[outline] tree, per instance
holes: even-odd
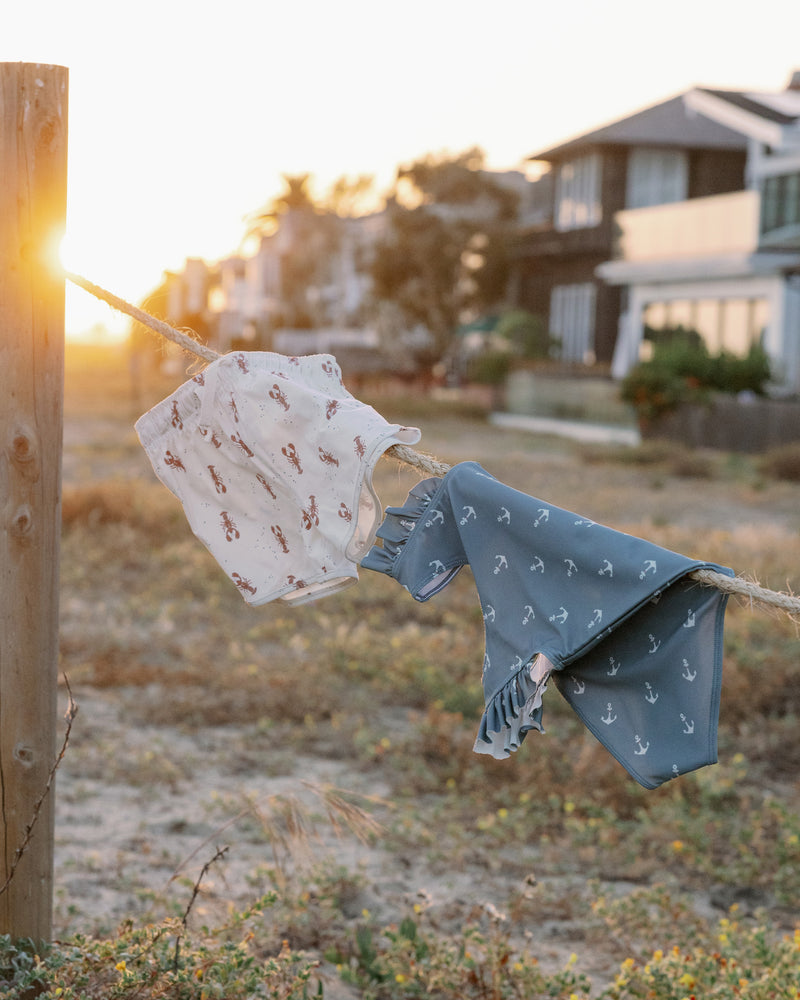
[[[324,323],[321,300],[318,290],[327,283],[331,259],[338,244],[338,232],[335,215],[316,203],[310,189],[311,174],[282,174],[285,189],[251,217],[247,235],[267,239],[276,238],[280,240],[280,257],[282,324],[291,328],[308,328]]]
[[[517,204],[517,194],[502,186],[483,166],[484,160],[481,150],[472,149],[453,157],[429,155],[397,170],[395,185],[387,201],[388,226],[385,238],[378,243],[372,267],[374,294],[378,300],[389,300],[400,309],[410,327],[421,324],[429,331],[432,344],[422,361],[429,363],[441,358],[460,323],[501,302],[509,276],[508,239]]]

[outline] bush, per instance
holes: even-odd
[[[665,330],[649,335],[654,347],[651,360],[637,364],[621,382],[620,397],[633,406],[641,420],[649,421],[673,410],[683,403],[703,403],[712,392],[738,393],[747,392],[763,395],[770,376],[770,361],[761,345],[754,344],[745,357],[739,357],[725,351],[712,356],[696,332],[678,328],[671,331]]]
[[[498,322],[494,333],[509,342],[518,356],[528,359],[547,359],[558,342],[550,333],[544,320],[539,316],[522,309],[515,309],[505,312]]]
[[[507,378],[513,358],[512,354],[507,351],[487,351],[477,355],[469,361],[467,369],[467,379],[472,382],[490,385],[502,385]]]

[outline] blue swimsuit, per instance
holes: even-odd
[[[393,576],[419,601],[426,601],[444,588],[463,565],[471,565],[485,621],[484,691],[485,707],[474,750],[501,758],[516,750],[530,729],[541,729],[541,698],[550,671],[559,690],[584,723],[639,783],[651,789],[678,775],[715,762],[722,667],[722,631],[727,595],[687,578],[694,569],[708,568],[733,576],[732,570],[692,559],[596,523],[505,486],[472,461],[456,465],[445,477],[424,480],[412,489],[404,507],[389,508],[377,535],[384,543],[371,549],[360,565]]]

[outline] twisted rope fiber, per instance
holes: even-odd
[[[223,356],[185,333],[180,331],[82,277],[73,273],[65,272],[65,277],[92,295],[133,318],[143,325],[176,344],[184,350],[208,362],[212,362]],[[700,569],[687,574],[701,585],[713,587],[723,592],[742,596],[750,601],[784,611],[789,615],[800,615],[800,597],[769,590],[740,577],[732,577],[707,569]],[[407,446],[398,444],[389,448],[385,454],[394,458],[399,462],[421,470],[433,476],[444,476],[451,467],[431,456],[417,451]]]

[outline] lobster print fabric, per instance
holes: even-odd
[[[357,565],[372,543],[383,513],[372,485],[372,471],[380,455],[394,443],[415,444],[421,436],[418,429],[388,423],[376,410],[354,398],[344,387],[339,366],[331,355],[291,357],[265,352],[238,352],[221,357],[141,417],[134,426],[157,476],[180,501],[194,534],[204,543],[249,604],[260,605],[278,598],[297,604],[322,597],[357,581]]]
[[[733,571],[689,558],[605,526],[505,486],[474,462],[456,465],[445,477],[425,480],[412,489],[404,507],[389,508],[378,534],[384,544],[374,546],[360,565],[394,577],[419,601],[428,600],[443,589],[464,564],[471,566],[483,614],[486,640],[482,679],[486,704],[474,749],[502,759],[517,749],[530,729],[542,730],[542,695],[549,676],[586,726],[640,784],[651,789],[676,776],[715,762],[722,667],[722,629],[727,596],[714,588],[704,588],[686,576],[694,570],[707,567],[731,576]]]

